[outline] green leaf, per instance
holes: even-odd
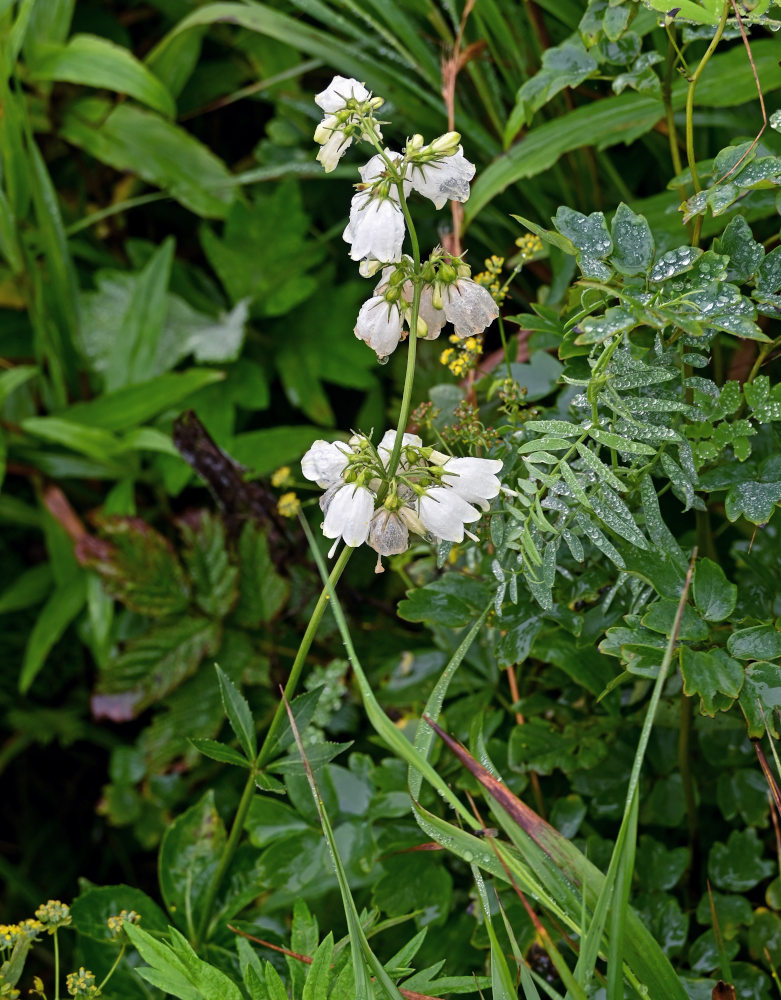
[[[253,523],[249,521],[242,531],[239,541],[239,599],[234,610],[235,621],[245,627],[253,628],[270,621],[280,612],[288,597],[290,590],[289,582],[278,574],[271,559],[266,535]]]
[[[508,766],[513,770],[523,773],[534,771],[547,776],[556,768],[560,768],[566,775],[578,770],[587,770],[598,765],[608,754],[609,748],[603,727],[599,724],[589,727],[581,723],[568,725],[561,729],[556,725],[534,716],[512,730],[508,746]]]
[[[522,85],[518,92],[515,105],[509,117],[504,134],[504,147],[508,146],[521,126],[530,124],[535,111],[542,107],[564,88],[577,86],[598,70],[598,63],[586,49],[579,37],[575,36],[560,44],[545,49],[542,54],[542,68]]]
[[[680,247],[663,254],[651,268],[648,274],[649,282],[660,283],[691,270],[697,260],[703,253],[701,249],[690,247]]]
[[[329,932],[317,949],[313,957],[302,993],[301,1000],[327,1000],[329,991],[329,985],[331,977],[331,966],[334,950],[333,934]]]
[[[10,395],[27,382],[39,373],[39,369],[30,365],[18,365],[0,374],[0,407]]]
[[[512,378],[522,387],[526,389],[525,400],[531,402],[545,398],[555,389],[558,384],[563,368],[560,362],[544,351],[536,351],[531,354],[529,363],[511,363]]]
[[[718,711],[724,711],[730,708],[739,693],[743,683],[744,673],[740,663],[725,654],[723,650],[717,648],[709,652],[696,651],[684,645],[680,651],[681,670],[685,694],[690,697],[700,694],[700,710],[703,715],[714,717]]]
[[[108,462],[121,448],[119,440],[109,431],[96,427],[89,427],[54,416],[28,417],[20,421],[21,428],[27,433],[46,441],[59,444],[92,458],[100,462]]]
[[[714,241],[713,249],[718,253],[728,255],[730,259],[728,274],[728,280],[743,284],[756,274],[764,255],[763,245],[754,241],[751,229],[743,216],[739,215],[730,221],[721,237]]]
[[[220,762],[247,768],[250,764],[247,759],[230,746],[209,738],[190,738],[189,742],[203,755]]]
[[[21,610],[39,603],[45,598],[52,588],[53,578],[51,567],[48,563],[42,563],[23,572],[0,593],[0,614]]]
[[[251,711],[248,703],[227,675],[223,672],[219,666],[215,665],[223,703],[228,720],[248,760],[253,761],[257,755],[257,738],[255,726]]]
[[[753,739],[763,738],[766,731],[778,740],[780,731],[775,716],[781,707],[781,673],[778,664],[760,660],[747,666],[745,670],[744,682],[739,699],[740,706],[746,720],[749,737]]]
[[[60,132],[62,138],[118,170],[134,173],[146,181],[162,188],[187,208],[199,215],[209,218],[223,218],[235,196],[230,174],[222,161],[185,130],[157,115],[126,103],[113,106],[108,102],[97,98],[87,98],[69,104],[63,116]]]
[[[661,633],[667,636],[671,636],[674,627],[678,605],[677,601],[666,599],[660,599],[652,604],[642,619],[643,625],[653,631]],[[704,623],[691,606],[686,604],[681,615],[678,640],[699,642],[708,638],[709,632],[708,626]]]
[[[446,574],[426,586],[408,591],[406,599],[399,602],[398,614],[407,621],[436,623],[441,626],[457,628],[467,624],[473,620],[475,609],[483,607],[489,595],[487,587],[474,579],[457,574]]]
[[[18,685],[20,693],[26,693],[45,662],[52,648],[82,609],[86,600],[86,574],[80,572],[74,577],[64,582],[55,589],[38,614],[32,631],[26,646]]]
[[[619,273],[628,276],[645,273],[651,265],[654,256],[655,246],[650,227],[644,216],[637,214],[623,202],[618,207],[612,220],[611,229],[613,248],[611,263]]]
[[[103,394],[88,402],[75,404],[58,414],[67,421],[101,428],[107,431],[122,431],[139,426],[158,414],[174,407],[203,387],[224,380],[223,373],[213,370],[192,368],[184,372],[160,375],[152,379]]]
[[[578,442],[576,447],[585,467],[592,472],[608,486],[620,493],[625,492],[626,487],[602,461],[583,443]]]
[[[155,618],[162,618],[182,612],[188,607],[190,599],[189,586],[172,546],[162,535],[138,518],[111,517],[99,519],[97,523],[101,537],[86,536],[78,542],[77,553],[80,563],[98,573],[108,593],[134,611]]]
[[[733,631],[727,641],[727,648],[730,654],[740,660],[763,660],[774,659],[781,656],[781,633],[771,625],[760,625]]]
[[[588,257],[598,260],[609,256],[613,249],[613,243],[602,212],[593,212],[588,216],[569,208],[561,206],[551,221],[559,233],[571,241],[575,247]]]
[[[689,864],[689,850],[683,846],[669,849],[649,835],[643,834],[639,840],[636,861],[636,871],[641,888],[647,891],[669,890],[673,888],[685,872]]]
[[[169,117],[176,117],[176,107],[171,94],[155,75],[126,49],[102,37],[85,34],[75,34],[64,45],[51,45],[37,53],[29,68],[31,80],[62,81],[109,90],[130,96]]]
[[[731,487],[725,499],[725,508],[728,519],[733,522],[742,517],[754,524],[761,525],[769,521],[776,506],[781,500],[781,481],[752,481],[739,483]]]
[[[239,568],[231,564],[224,525],[220,518],[205,511],[191,520],[181,519],[180,526],[185,545],[183,560],[188,574],[194,585],[194,595],[196,603],[211,618],[222,619],[226,617],[237,601]]]
[[[701,558],[696,563],[693,580],[693,591],[694,603],[701,616],[707,621],[717,622],[728,618],[734,609],[737,598],[737,586],[728,581],[724,572],[718,564],[707,558]]]
[[[161,843],[159,858],[160,890],[166,906],[174,921],[189,933],[193,932],[192,920],[201,914],[211,876],[220,858],[226,839],[224,826],[215,808],[213,791],[209,790],[197,803],[178,816],[168,828]]]
[[[145,893],[137,888],[121,884],[106,886],[90,886],[80,893],[71,905],[73,927],[78,933],[98,941],[115,943],[118,948],[119,943],[108,927],[107,921],[109,917],[119,915],[122,910],[133,911],[139,914],[146,930],[150,932],[160,933],[166,930],[168,922],[159,906]]]
[[[767,781],[761,771],[747,768],[741,768],[723,772],[719,776],[717,788],[717,802],[725,819],[730,820],[740,817],[747,826],[766,826],[769,805]]]
[[[772,294],[781,290],[781,247],[777,247],[764,257],[760,264],[758,269],[756,286],[759,291]]]
[[[745,892],[772,874],[775,866],[771,860],[763,858],[764,848],[758,837],[755,829],[751,828],[744,831],[733,830],[726,844],[717,841],[711,848],[708,859],[708,874],[712,882],[720,888],[733,892]]]

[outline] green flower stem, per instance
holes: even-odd
[[[275,741],[285,715],[285,701],[280,700],[255,762],[251,769],[233,820],[230,832],[218,865],[211,880],[196,933],[191,943],[196,950],[205,937],[218,892],[239,844],[248,812],[255,792],[256,776],[268,762],[273,752]],[[308,654],[329,600],[328,588],[324,588],[319,597],[301,642],[285,686],[285,699],[292,701]],[[335,587],[354,549],[346,545],[333,566],[329,579],[329,587]]]
[[[690,78],[686,101],[686,140],[687,162],[691,172],[694,194],[698,193],[702,188],[697,171],[694,147],[693,122],[694,98],[695,90],[700,77],[720,41],[724,31],[730,6],[732,0],[724,0],[721,16],[715,34],[693,74]],[[700,214],[695,221],[692,243],[695,247],[699,246],[703,218]]]
[[[56,928],[53,934],[54,966],[54,973],[55,991],[54,1000],[60,1000],[60,962],[59,955],[58,934]]]
[[[674,24],[667,27],[668,49],[661,89],[666,118],[669,146],[673,169],[676,176],[680,175],[683,170],[682,162],[678,142],[672,98],[672,79],[676,63],[681,58],[681,54],[676,43]],[[686,201],[686,190],[682,185],[677,188],[681,201]]]
[[[110,969],[98,987],[101,992],[116,970],[126,950],[126,945],[123,944],[117,957]]]

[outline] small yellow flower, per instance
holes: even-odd
[[[467,337],[463,343],[463,347],[467,350],[471,352],[478,350],[478,343],[475,337]]]
[[[301,508],[301,504],[295,492],[291,491],[283,494],[279,499],[277,505],[277,509],[280,515],[287,518],[292,518],[297,516]]]
[[[291,470],[289,466],[282,466],[272,473],[271,478],[271,485],[277,488],[287,484],[291,481]]]
[[[101,997],[101,992],[96,984],[94,973],[80,966],[78,972],[70,973],[66,978],[66,984],[69,994],[74,997],[93,998]]]
[[[454,353],[454,348],[448,348],[443,350],[440,356],[440,362],[444,365],[448,365],[452,356]]]
[[[136,924],[140,922],[140,916],[136,911],[123,909],[118,915],[108,916],[107,923],[110,933],[115,937],[121,933],[124,923],[127,922]]]
[[[35,912],[36,917],[49,934],[53,934],[58,928],[69,925],[72,920],[69,907],[58,900],[51,900],[39,906]]]

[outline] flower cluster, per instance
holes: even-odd
[[[316,441],[302,459],[303,475],[326,490],[319,503],[324,513],[323,532],[326,537],[336,539],[331,555],[341,537],[348,546],[367,544],[383,557],[404,552],[409,546],[409,531],[441,540],[459,542],[463,540],[466,525],[477,520],[501,488],[497,474],[503,465],[500,461],[476,458],[455,458],[423,446],[420,438],[412,434],[404,434],[398,468],[390,475],[388,468],[397,433],[390,429],[376,447],[363,435],[354,435],[349,443]]]
[[[81,966],[78,971],[69,974],[66,978],[66,986],[69,994],[74,997],[93,998],[101,997],[101,990],[96,984],[95,974]]]
[[[505,262],[503,256],[493,255],[484,261],[485,270],[475,275],[475,282],[488,289],[497,305],[502,305],[507,293],[507,287],[501,282],[501,272]]]
[[[35,912],[35,916],[49,934],[53,934],[59,928],[70,924],[72,919],[69,906],[58,900],[51,900],[39,906]]]
[[[432,201],[438,210],[449,201],[466,202],[476,167],[465,158],[458,132],[448,132],[428,144],[417,134],[408,139],[402,153],[382,146],[382,134],[373,112],[384,103],[355,80],[337,76],[314,100],[327,113],[314,135],[321,148],[317,157],[330,171],[356,136],[371,143],[377,151],[359,171],[361,178],[351,202],[349,220],[342,237],[350,246],[350,257],[358,262],[361,275],[368,278],[382,270],[380,282],[360,310],[354,333],[385,359],[413,326],[416,336],[434,340],[446,322],[452,323],[459,339],[478,335],[498,316],[498,309],[489,292],[470,278],[471,270],[463,261],[436,248],[422,267],[401,253],[406,233],[406,199],[413,191]]]
[[[40,920],[29,918],[15,924],[0,924],[0,951],[7,949],[13,948],[16,943],[21,940],[26,939],[34,940],[44,929],[44,925]]]
[[[440,362],[448,367],[451,373],[458,377],[462,377],[474,368],[482,354],[483,347],[482,342],[482,337],[469,337],[462,341],[455,335],[451,335],[448,340],[454,345],[445,349],[440,356]]]
[[[136,911],[123,909],[118,914],[107,917],[107,926],[112,937],[118,937],[122,931],[125,922],[136,924],[140,922],[141,917]]]

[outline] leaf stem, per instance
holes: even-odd
[[[105,986],[116,970],[126,950],[126,945],[123,944],[113,964],[99,986],[99,992],[103,990]]]
[[[687,161],[691,174],[694,193],[698,193],[702,188],[697,171],[694,146],[693,123],[694,97],[696,87],[700,77],[721,39],[725,28],[731,0],[724,0],[721,16],[713,38],[694,72],[690,78],[686,101],[686,141]],[[703,218],[700,214],[695,221],[692,243],[695,247],[699,246]]]
[[[55,928],[53,935],[54,965],[54,969],[55,991],[54,1000],[60,1000],[60,961],[59,956],[58,933]]]

